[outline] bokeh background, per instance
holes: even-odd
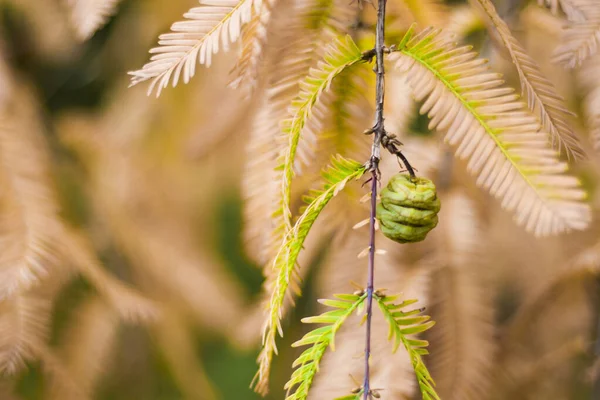
[[[193,0],[123,0],[105,26],[88,39],[78,37],[68,0],[1,0],[0,5],[0,95],[4,119],[20,127],[23,140],[12,144],[9,133],[3,133],[3,167],[40,184],[21,188],[28,197],[15,206],[9,189],[2,189],[2,215],[2,269],[13,260],[14,207],[57,216],[44,233],[59,249],[27,289],[3,288],[17,294],[1,301],[0,333],[14,342],[0,338],[0,356],[14,360],[11,344],[21,348],[24,363],[4,364],[0,400],[70,399],[131,400],[247,400],[260,398],[248,388],[255,372],[260,337],[263,272],[256,249],[244,245],[243,171],[253,155],[245,151],[258,102],[227,86],[237,49],[216,57],[211,69],[200,68],[190,84],[165,90],[159,99],[147,96],[143,85],[130,88],[127,72],[141,68],[158,36],[197,2]],[[389,118],[400,130],[412,163],[440,183],[443,208],[439,230],[424,243],[399,249],[391,243],[377,278],[386,289],[416,296],[438,323],[430,335],[432,355],[427,358],[443,399],[598,399],[600,287],[600,253],[597,222],[587,231],[538,240],[515,225],[494,199],[477,189],[461,163],[453,160],[406,96],[391,96]],[[286,317],[286,333],[275,365],[269,399],[282,399],[293,359],[300,353],[288,346],[307,330],[298,320],[321,311],[315,299],[354,289],[350,281],[361,282],[366,262],[355,257],[368,242],[349,228],[365,216],[346,213],[347,224],[333,233],[317,227],[303,259],[303,295]],[[499,8],[521,40],[580,117],[589,113],[589,88],[581,89],[581,70],[566,71],[550,62],[563,20],[537,4],[499,2]],[[473,43],[513,85],[518,85],[509,61],[466,3],[423,2],[424,14],[413,18],[461,28],[465,42]],[[349,374],[360,380],[361,328],[341,335],[336,353],[327,359],[315,387],[314,400],[333,399],[328,387],[352,389],[355,385]],[[384,334],[378,339],[375,375],[383,398],[406,399],[417,397],[405,356],[389,354]],[[582,117],[572,122],[589,150],[589,160],[574,167],[590,192],[590,201],[597,211],[598,165]],[[415,2],[390,1],[399,10],[415,11]],[[404,84],[390,72],[390,86],[401,91]],[[370,116],[356,127],[356,136],[370,124]],[[597,59],[589,67],[600,77]],[[365,190],[356,184],[357,202]],[[332,204],[345,214],[345,202]],[[392,159],[387,171],[398,170]],[[0,278],[13,279],[2,271]]]

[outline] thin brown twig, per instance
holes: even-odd
[[[383,109],[384,105],[385,72],[384,67],[385,27],[386,0],[379,0],[377,12],[376,43],[375,49],[376,63],[375,69],[376,77],[376,101],[375,124],[372,130],[374,136],[371,155],[369,165],[372,176],[371,189],[370,234],[369,252],[366,307],[366,332],[364,378],[363,389],[363,399],[368,400],[371,395],[370,380],[371,332],[372,309],[374,288],[374,270],[376,209],[378,181],[378,169],[380,158],[380,153],[381,141],[385,134]]]

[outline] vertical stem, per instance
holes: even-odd
[[[376,77],[376,100],[375,125],[373,129],[374,137],[371,157],[372,159],[376,158],[378,163],[380,157],[380,146],[382,137],[384,133],[384,118],[383,114],[384,104],[385,80],[384,59],[385,35],[385,26],[386,0],[379,0],[378,4],[376,34],[376,65],[375,69]]]
[[[371,181],[371,199],[370,222],[370,240],[369,247],[368,270],[368,278],[366,291],[367,295],[366,300],[366,313],[367,317],[366,324],[365,361],[364,381],[363,385],[364,395],[364,400],[368,399],[370,395],[370,369],[371,341],[371,327],[372,309],[374,286],[374,267],[375,245],[375,226],[376,210],[377,192],[378,178],[376,168],[371,171],[372,175]]]
[[[384,72],[385,21],[386,5],[386,0],[379,0],[377,14],[376,41],[376,65],[375,69],[376,77],[376,101],[375,124],[373,130],[373,141],[370,165],[372,177],[371,184],[370,235],[368,270],[368,278],[366,291],[367,295],[366,302],[366,332],[364,378],[363,388],[364,392],[363,400],[367,400],[371,397],[370,376],[371,336],[371,328],[372,310],[374,286],[374,270],[376,207],[378,182],[379,178],[378,173],[378,168],[380,157],[381,140],[385,133],[383,109],[384,109],[384,95],[385,85]]]

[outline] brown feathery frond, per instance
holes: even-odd
[[[61,223],[58,216],[58,207],[48,175],[49,155],[41,133],[42,129],[29,97],[22,93],[28,91],[21,87],[21,93],[15,91],[14,99],[2,112],[0,124],[0,178],[2,182],[2,188],[0,192],[0,239],[4,245],[0,259],[0,299],[10,296],[19,290],[29,288],[57,266],[56,244],[60,237]]]
[[[562,43],[556,50],[554,54],[554,61],[561,64],[567,68],[573,68],[581,65],[583,61],[597,53],[600,42],[600,8],[595,0],[583,0],[579,5],[581,10],[585,17],[583,20],[577,19],[570,23],[563,34]]]
[[[485,24],[481,17],[479,12],[468,5],[460,6],[454,8],[445,26],[444,30],[452,35],[456,35],[457,39],[463,39],[475,31],[485,29]]]
[[[0,374],[14,374],[24,367],[26,362],[39,357],[39,352],[44,346],[47,334],[48,319],[51,312],[51,305],[48,300],[33,295],[16,293],[9,298],[0,301]]]
[[[416,138],[410,138],[410,140],[402,146],[402,151],[409,160],[412,160],[413,166],[418,171],[418,175],[432,179],[436,178],[435,174],[444,159],[444,152],[447,150],[445,145],[436,140]],[[397,166],[399,161],[395,160],[394,159],[392,165]]]
[[[515,213],[517,223],[538,236],[556,234],[574,229],[581,230],[587,227],[591,218],[590,207],[584,202],[586,195],[578,179],[567,174],[568,165],[558,159],[558,155],[549,145],[546,132],[541,131],[538,120],[509,88],[504,87],[500,74],[488,72],[486,61],[478,59],[470,47],[456,47],[439,36],[439,30],[428,29],[413,37],[410,31],[397,49],[397,68],[405,72],[418,101],[425,100],[420,113],[428,113],[431,118],[430,127],[446,132],[446,141],[453,146],[457,146],[456,155],[462,159],[469,159],[468,170],[478,178],[476,183],[501,200],[503,207]]]
[[[71,59],[78,44],[70,25],[69,16],[62,6],[61,1],[16,0],[7,0],[5,3],[22,13],[27,24],[27,37],[33,41],[26,46],[32,45],[33,49],[28,50],[34,52],[44,59],[53,60],[53,62],[64,62]]]
[[[485,283],[481,281],[482,257],[481,246],[484,242],[474,209],[474,205],[466,195],[458,190],[443,194],[444,205],[440,213],[440,223],[437,229],[432,232],[432,237],[436,239],[437,261],[440,269],[436,271],[432,280],[432,300],[434,308],[430,312],[441,329],[432,330],[431,345],[431,371],[436,380],[438,392],[442,398],[467,400],[484,398],[491,380],[495,348],[494,315],[490,297],[485,289]]]
[[[259,80],[259,70],[264,53],[267,39],[268,27],[271,20],[272,10],[277,0],[271,0],[271,3],[263,2],[259,11],[255,13],[250,22],[244,26],[241,37],[242,49],[238,60],[232,71],[234,78],[230,83],[230,87],[237,89],[244,85],[248,86],[251,93],[256,87]]]
[[[600,55],[597,55],[584,62],[580,69],[577,69],[576,76],[579,89],[583,95],[583,111],[587,128],[595,150],[600,152]]]
[[[537,0],[538,4],[545,7],[550,8],[553,15],[558,15],[559,9],[563,11],[569,21],[578,22],[582,22],[586,20],[586,11],[582,7],[586,2],[586,0]]]
[[[74,380],[72,375],[63,362],[51,349],[46,346],[38,350],[39,358],[43,368],[46,385],[52,389],[49,390],[55,390],[63,394],[62,400],[93,400],[79,385],[79,383]]]
[[[177,22],[172,25],[170,33],[162,34],[159,38],[159,46],[150,50],[152,56],[149,62],[141,70],[130,72],[132,76],[131,86],[147,80],[152,80],[148,90],[148,95],[156,89],[157,98],[163,89],[171,83],[176,87],[181,77],[186,84],[195,75],[196,63],[203,64],[209,67],[212,60],[212,55],[220,51],[220,45],[226,52],[230,45],[238,39],[243,25],[251,20],[253,10],[258,13],[263,0],[200,0],[201,7],[192,8],[185,15],[186,21]]]
[[[527,99],[529,109],[538,116],[545,131],[550,134],[551,142],[560,152],[563,147],[568,156],[577,159],[584,158],[585,153],[577,137],[567,122],[568,118],[575,115],[565,105],[564,98],[557,93],[555,88],[549,80],[544,77],[537,64],[528,54],[512,34],[506,23],[501,19],[490,0],[477,0],[492,22],[510,55],[519,75],[522,95]]]
[[[115,14],[120,0],[66,0],[71,10],[71,19],[76,31],[78,38],[83,41],[88,39],[107,22],[110,17]]]
[[[253,260],[262,266],[266,266],[269,260],[273,257],[279,243],[278,239],[281,235],[275,230],[276,224],[272,215],[279,205],[276,200],[279,188],[276,168],[278,164],[279,146],[275,143],[273,138],[279,133],[279,122],[287,116],[285,105],[290,103],[284,98],[278,98],[275,94],[273,89],[267,89],[263,95],[250,127],[250,135],[247,147],[247,161],[243,172],[242,189],[244,200],[243,210],[244,224],[243,235],[245,247]]]
[[[589,280],[593,277],[600,277],[600,243],[597,244],[581,252],[561,271],[541,288],[538,294],[527,299],[519,308],[517,312],[512,319],[506,331],[506,342],[510,343],[512,338],[523,337],[523,333],[530,328],[533,320],[540,315],[545,307],[552,304],[552,300],[556,298],[557,292],[562,288],[568,288],[573,282]]]
[[[139,322],[153,320],[157,318],[159,313],[157,305],[151,301],[116,279],[104,270],[97,258],[91,244],[83,235],[70,228],[65,228],[65,232],[62,243],[63,246],[62,251],[67,259],[71,260],[80,273],[93,285],[125,320],[135,322]]]
[[[190,400],[215,400],[219,398],[211,382],[197,356],[197,339],[194,335],[189,321],[177,308],[168,310],[163,318],[152,328],[161,353],[168,367],[169,371],[181,392],[181,397]]]
[[[589,355],[590,350],[582,336],[570,337],[550,348],[546,353],[534,358],[522,358],[514,361],[500,374],[496,375],[496,384],[491,390],[493,400],[501,400],[516,397],[523,393],[530,393],[533,398],[558,398],[567,399],[571,396],[567,391],[568,385],[546,385],[549,383],[548,376],[554,376],[556,380],[565,376],[565,366],[570,365],[573,360]]]
[[[95,388],[108,366],[115,349],[119,325],[116,313],[99,298],[95,296],[82,303],[75,312],[75,318],[71,322],[61,345],[60,354],[65,369],[73,381],[77,382],[78,389],[88,398],[92,398]],[[71,396],[71,390],[63,385],[50,385],[46,398],[50,400],[78,400]]]
[[[162,202],[155,204],[157,187],[165,188],[165,183],[153,176],[140,155],[137,145],[143,135],[156,119],[152,118],[156,102],[151,101],[138,91],[124,91],[125,97],[118,100],[102,119],[102,125],[90,127],[86,130],[79,130],[77,126],[67,128],[61,135],[66,145],[79,152],[89,174],[88,189],[95,194],[92,198],[94,209],[99,219],[112,234],[114,243],[128,258],[135,273],[146,278],[145,282],[157,293],[164,293],[181,307],[189,311],[192,318],[215,331],[230,333],[231,321],[238,321],[243,310],[244,300],[241,288],[214,260],[199,248],[196,242],[191,243],[189,228],[172,209],[165,210]],[[133,102],[140,106],[132,109],[121,105]],[[139,214],[141,204],[147,212]],[[210,306],[216,303],[220,304],[218,308]]]
[[[386,129],[392,134],[396,135],[401,142],[410,131],[410,124],[416,113],[417,109],[412,94],[411,89],[403,75],[396,70],[391,69],[386,77],[386,91],[393,94],[393,96],[388,96],[385,103],[386,121]]]
[[[178,233],[167,229],[157,223],[143,223],[128,216],[123,211],[125,206],[110,199],[103,199],[102,204],[108,208],[103,215],[109,220],[110,228],[115,234],[117,244],[133,262],[132,266],[151,281],[156,290],[166,292],[171,299],[192,312],[199,322],[210,327],[214,331],[229,332],[232,322],[238,320],[243,310],[243,299],[238,286],[225,272],[218,268],[214,261],[187,242],[187,238]],[[213,304],[219,304],[218,308],[210,306]]]

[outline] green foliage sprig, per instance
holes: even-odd
[[[285,298],[293,278],[294,271],[299,253],[310,230],[316,220],[329,201],[341,191],[349,181],[360,178],[365,173],[365,167],[360,163],[337,156],[332,159],[330,167],[324,170],[322,174],[324,181],[323,189],[311,191],[305,199],[309,204],[296,222],[294,226],[286,235],[272,264],[272,268],[276,271],[276,276],[270,291],[271,295],[268,307],[268,314],[263,339],[263,348],[258,358],[260,366],[254,381],[258,391],[265,390],[267,383],[273,354],[277,351],[276,346],[277,331],[282,336],[281,320],[282,310]]]
[[[400,345],[402,344],[406,350],[411,360],[422,394],[423,400],[438,400],[440,399],[434,388],[435,384],[428,370],[423,361],[421,356],[428,354],[427,348],[428,341],[412,338],[411,335],[419,334],[431,328],[436,323],[430,320],[430,316],[418,315],[424,310],[418,309],[407,312],[403,311],[404,308],[417,302],[417,300],[406,300],[399,303],[393,303],[399,297],[395,296],[383,296],[375,294],[374,297],[390,327],[388,339],[393,340],[393,352],[396,352]]]
[[[306,400],[314,378],[319,370],[320,363],[327,349],[335,350],[335,335],[350,315],[355,312],[360,313],[368,294],[361,294],[350,294],[335,295],[336,300],[320,300],[321,303],[335,309],[314,317],[304,318],[302,322],[311,324],[318,323],[326,324],[309,332],[300,340],[294,343],[294,347],[310,345],[293,363],[295,370],[285,387],[289,391],[286,400]],[[377,291],[373,296],[389,325],[389,334],[388,339],[393,340],[393,354],[402,345],[407,351],[417,378],[424,400],[440,400],[435,390],[433,380],[421,357],[429,353],[425,350],[428,345],[427,341],[414,338],[413,336],[424,332],[434,325],[429,316],[421,315],[422,309],[403,311],[419,300],[407,300],[396,303],[398,296],[386,296]],[[360,387],[357,392],[335,400],[347,400],[360,399],[364,393]]]
[[[280,211],[284,232],[290,228],[292,216],[290,208],[291,196],[291,184],[293,176],[293,169],[297,150],[302,131],[311,116],[313,108],[325,90],[329,90],[332,81],[346,68],[362,60],[364,56],[349,35],[344,38],[339,38],[329,45],[323,61],[319,62],[316,68],[311,69],[309,74],[300,85],[301,91],[291,104],[291,111],[292,117],[282,122],[284,136],[288,141],[287,150],[281,158],[281,164],[280,168],[283,172],[280,202]]]
[[[311,386],[314,378],[319,369],[320,362],[329,346],[334,352],[335,348],[334,340],[336,334],[343,324],[352,313],[359,311],[365,300],[367,294],[357,295],[352,295],[344,294],[335,296],[338,300],[321,300],[320,302],[325,305],[335,309],[314,317],[304,318],[301,322],[309,324],[321,323],[326,325],[316,329],[308,333],[300,340],[291,345],[295,347],[310,345],[295,361],[292,366],[296,368],[285,387],[289,391],[286,400],[303,400],[307,398]]]

